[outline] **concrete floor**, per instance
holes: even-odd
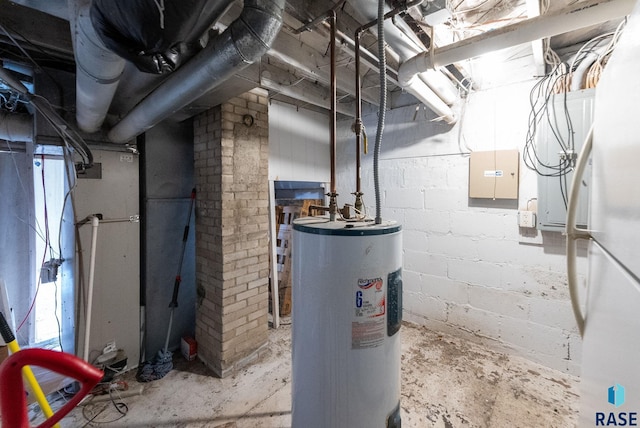
[[[569,427],[577,425],[578,379],[519,358],[495,352],[466,341],[405,323],[402,330],[402,427]],[[142,394],[122,399],[128,405],[128,413],[123,417],[110,402],[90,404],[84,407],[84,414],[95,422],[88,423],[79,407],[63,420],[62,427],[102,426],[109,427],[210,427],[225,428],[290,427],[291,392],[290,327],[286,325],[278,330],[271,330],[269,350],[253,365],[237,375],[224,379],[216,379],[199,361],[187,362],[178,354],[174,359],[175,368],[162,380],[138,385],[132,372],[123,376],[132,390],[143,389]]]

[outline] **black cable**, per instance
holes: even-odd
[[[559,175],[559,180],[561,196],[565,207],[565,210],[567,210],[567,196],[565,193],[563,186],[563,176],[561,175]],[[565,176],[566,178],[566,174],[564,174]]]
[[[561,181],[571,169],[573,153],[575,146],[574,131],[568,108],[565,84],[569,72],[558,73],[564,65],[560,64],[533,86],[530,92],[530,103],[531,109],[528,121],[528,129],[523,154],[523,161],[528,168],[535,171],[538,175],[548,177],[559,177]],[[554,164],[542,160],[537,151],[535,140],[539,124],[544,117],[549,129],[564,155],[565,162]],[[560,129],[557,115],[548,107],[558,85],[562,85],[564,117],[568,134],[566,140]]]
[[[107,406],[108,405],[104,405],[102,409],[97,413],[90,418],[90,417],[86,415],[86,413],[90,406],[89,404],[88,404],[83,407],[82,412],[83,417],[84,417],[87,422],[84,424],[82,428],[86,427],[93,423],[95,419],[96,418],[106,410]],[[95,423],[99,423],[101,422],[97,422]]]
[[[85,420],[87,421],[83,427],[87,427],[91,424],[109,424],[117,421],[125,417],[128,413],[129,409],[126,403],[122,401],[116,401],[113,395],[112,390],[109,385],[109,392],[110,402],[104,404],[101,410],[91,417],[86,415],[87,409],[93,404],[89,403],[83,407],[82,414]],[[112,404],[119,414],[119,416],[111,420],[99,421],[94,420],[105,411],[109,406],[109,404]]]

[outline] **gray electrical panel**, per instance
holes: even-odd
[[[537,138],[537,151],[539,159],[538,167],[539,171],[549,176],[538,175],[538,219],[537,226],[538,230],[555,231],[564,231],[566,224],[566,206],[573,177],[573,167],[593,121],[594,102],[595,88],[554,95],[549,101],[548,114],[542,120],[539,126]],[[588,197],[591,168],[590,163],[585,170],[581,184],[576,223],[580,226],[586,227],[588,220]],[[562,173],[557,173],[560,168]]]

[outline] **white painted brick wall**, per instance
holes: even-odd
[[[468,236],[460,236],[453,234],[449,234],[445,235],[434,235],[429,237],[428,246],[429,253],[444,255],[450,257],[452,261],[467,261],[472,260],[477,261],[479,257],[477,246],[477,238],[472,238]]]
[[[415,230],[411,230],[409,234],[409,229],[406,225],[406,223],[402,223],[404,228],[403,239],[403,247],[405,251],[410,250],[418,251],[422,252],[426,249],[427,243],[427,232]]]
[[[414,272],[435,275],[441,277],[447,277],[447,261],[446,257],[438,255],[430,254],[419,251],[410,250],[405,248],[404,253],[404,269]]]
[[[471,286],[466,283],[448,279],[446,276],[432,275],[422,274],[424,275],[420,275],[421,293],[428,295],[433,296],[443,301],[450,302],[455,302],[459,304],[466,304],[469,300],[469,289]]]
[[[432,233],[448,234],[451,230],[451,218],[444,211],[407,209],[405,212],[405,222],[402,226],[406,229],[414,231],[423,231],[427,230]]]
[[[384,203],[385,207],[396,208],[407,208],[420,209],[424,208],[424,201],[423,190],[419,189],[388,188],[387,188],[384,192]]]
[[[565,238],[559,233],[544,233],[534,241],[523,238],[517,224],[517,210],[537,195],[535,175],[521,164],[520,200],[516,203],[500,201],[470,201],[468,197],[468,156],[458,154],[458,124],[451,129],[446,125],[413,118],[414,106],[392,110],[387,116],[380,166],[383,217],[403,223],[404,299],[404,318],[440,331],[461,335],[528,358],[553,368],[579,374],[580,341],[570,307],[566,281]],[[462,135],[466,144],[474,150],[517,149],[522,153],[527,125],[529,92],[532,81],[472,94],[467,106]],[[352,120],[339,123],[337,159],[339,203],[352,203],[351,193],[355,182]],[[363,158],[362,179],[365,203],[371,215],[374,211],[373,176],[370,155]],[[363,118],[371,141],[375,140],[376,114]],[[585,252],[581,251],[577,265],[583,282],[586,271]]]
[[[529,297],[520,293],[506,291],[502,289],[483,286],[470,286],[468,289],[469,299],[469,303],[472,307],[485,310],[491,312],[509,316],[514,318],[529,319]]]

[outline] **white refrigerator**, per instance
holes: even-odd
[[[633,12],[596,89],[593,137],[589,230],[592,239],[589,245],[589,264],[586,297],[581,303],[584,320],[583,357],[581,376],[581,401],[579,427],[606,426],[639,426],[640,402],[640,2],[636,2]]]

